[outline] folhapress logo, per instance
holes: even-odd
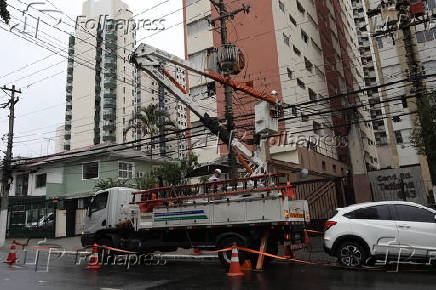
[[[90,18],[86,16],[77,16],[76,21],[75,30],[80,29],[88,31],[93,31],[98,30],[102,31],[106,30],[119,31],[123,31],[126,35],[130,32],[138,30],[143,29],[147,31],[158,31],[165,30],[165,24],[166,20],[162,18],[158,19],[112,19],[109,15],[105,15],[101,14],[98,18]]]

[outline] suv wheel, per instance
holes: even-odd
[[[346,241],[341,244],[338,248],[337,253],[338,262],[343,265],[349,267],[358,267],[362,265],[366,260],[368,255],[366,253],[365,249],[360,242],[353,241]]]

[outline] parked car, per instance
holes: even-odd
[[[357,204],[344,208],[339,208],[334,216],[325,223],[324,244],[325,251],[331,255],[337,257],[340,264],[352,267],[356,267],[379,258],[393,257],[410,260],[417,260],[436,261],[436,211],[418,204],[407,202],[394,201],[390,202],[377,202]]]

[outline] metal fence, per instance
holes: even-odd
[[[313,180],[302,182],[293,183],[295,192],[298,198],[307,200],[309,205],[311,220],[327,220],[333,216],[336,208],[346,206],[344,192],[346,185],[346,179],[342,178],[338,178],[336,179],[329,179]]]
[[[39,200],[25,199],[13,199],[12,197],[9,208],[7,236],[11,238],[44,238],[42,237],[53,238],[55,235],[56,213],[56,203],[52,201],[47,201],[44,199]]]

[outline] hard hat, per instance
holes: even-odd
[[[278,92],[275,90],[274,89],[271,93],[271,95],[276,96],[278,96]]]
[[[221,174],[223,172],[219,169],[215,169],[215,172]]]

